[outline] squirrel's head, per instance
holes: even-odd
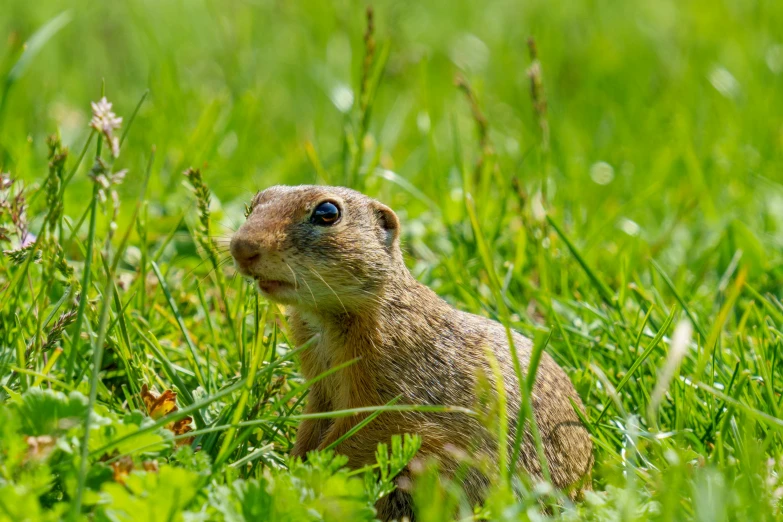
[[[315,186],[274,186],[259,193],[253,198],[247,220],[231,238],[230,250],[240,273],[256,280],[263,295],[276,302],[319,310],[335,312],[357,310],[376,299],[380,289],[403,264],[399,241],[399,220],[390,208],[356,191],[341,187]]]

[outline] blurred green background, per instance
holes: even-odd
[[[781,168],[783,133],[783,6],[777,1],[576,1],[560,5],[542,1],[374,2],[377,45],[390,44],[389,59],[373,110],[364,168],[377,155],[381,168],[365,174],[364,188],[400,210],[404,219],[435,215],[447,222],[462,221],[458,156],[470,166],[478,154],[469,106],[453,82],[458,71],[471,82],[489,122],[490,136],[506,179],[517,176],[530,195],[543,188],[550,212],[562,215],[589,253],[612,272],[615,254],[626,249],[632,259],[658,256],[672,268],[723,238],[738,242],[757,272],[770,267],[767,257],[783,246],[783,196]],[[353,123],[364,48],[365,2],[194,1],[36,2],[5,0],[0,23],[3,44],[0,71],[6,75],[35,31],[64,11],[71,20],[40,49],[17,80],[7,86],[4,114],[0,115],[1,168],[30,182],[45,175],[45,137],[57,128],[76,154],[88,136],[89,102],[100,97],[101,78],[116,112],[127,119],[144,91],[150,89],[116,166],[130,171],[122,193],[134,198],[152,145],[157,147],[150,195],[162,234],[192,200],[181,186],[181,172],[188,166],[206,167],[204,177],[226,210],[226,236],[241,220],[241,206],[255,191],[276,183],[317,182],[316,171],[306,152],[309,142],[335,185],[343,181],[344,130]],[[542,154],[537,120],[529,95],[527,37],[537,40],[548,106],[552,151]],[[70,213],[77,216],[89,188],[87,177],[79,174],[67,193]],[[498,195],[508,195],[509,186],[500,185],[477,196],[485,218],[491,217]]]

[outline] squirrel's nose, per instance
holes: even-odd
[[[261,249],[258,243],[244,238],[236,236],[232,238],[230,245],[230,253],[239,265],[241,268],[249,265],[260,258],[261,253]]]

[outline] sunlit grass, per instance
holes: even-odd
[[[94,516],[100,519],[291,519],[361,520],[373,517],[372,506],[418,447],[418,439],[399,439],[381,450],[371,470],[347,470],[338,456],[318,455],[307,466],[288,461],[309,384],[300,377],[283,310],[264,301],[231,267],[226,244],[253,192],[275,183],[325,182],[351,185],[389,204],[401,217],[404,250],[413,273],[458,308],[492,317],[530,337],[566,370],[586,405],[585,423],[595,442],[594,490],[576,505],[544,486],[495,469],[490,497],[474,514],[457,485],[441,481],[427,463],[415,463],[414,492],[423,520],[535,518],[650,520],[772,520],[782,517],[783,474],[783,303],[783,69],[783,8],[774,2],[576,2],[563,7],[541,2],[376,3],[370,31],[365,6],[346,3],[207,2],[188,6],[140,1],[101,4],[10,1],[0,19],[0,245],[5,252],[0,263],[0,520]],[[167,418],[151,418],[141,399],[141,387],[176,390],[179,409]],[[90,103],[105,94],[123,123],[110,134],[89,128]],[[387,411],[429,410],[395,401],[379,408],[333,412],[333,416],[364,415],[360,428]],[[165,426],[191,416],[193,431],[177,433]],[[505,440],[513,454],[520,441]]]

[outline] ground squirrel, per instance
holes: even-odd
[[[316,337],[301,355],[301,372],[309,380],[338,365],[359,357],[358,361],[313,384],[307,397],[306,413],[382,405],[401,394],[400,404],[452,405],[474,408],[477,400],[476,387],[478,374],[492,375],[486,352],[490,348],[498,362],[506,390],[511,441],[520,404],[520,394],[504,327],[495,321],[454,309],[411,275],[405,264],[399,242],[400,223],[395,213],[388,207],[352,189],[322,186],[274,186],[255,195],[247,220],[231,239],[230,249],[240,273],[255,279],[263,296],[287,306],[295,343],[302,344]],[[374,462],[378,442],[387,442],[393,434],[416,433],[423,439],[419,456],[437,458],[445,474],[455,470],[454,447],[497,461],[497,437],[472,416],[456,413],[386,412],[336,447],[354,469]],[[532,404],[554,486],[576,490],[589,486],[589,476],[593,461],[591,440],[569,400],[583,406],[566,374],[545,352],[539,365],[532,395]],[[299,428],[292,454],[304,458],[309,451],[328,447],[361,420],[355,416],[328,420],[304,420]],[[376,505],[380,519],[414,518],[410,494],[399,489]],[[531,435],[526,432],[518,465],[529,473],[540,477],[541,470]],[[485,475],[469,470],[462,482],[470,501],[481,502],[487,482]],[[530,340],[515,332],[513,338],[526,374],[532,346]]]

